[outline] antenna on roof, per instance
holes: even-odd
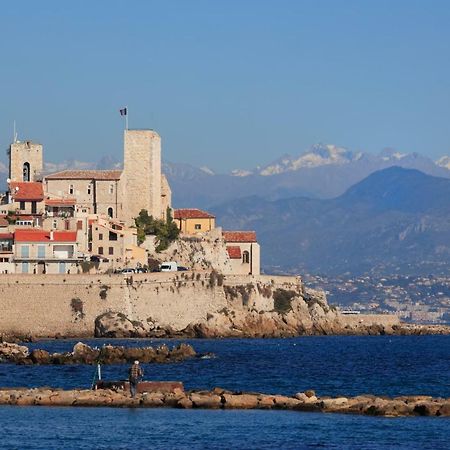
[[[13,143],[16,143],[17,141],[17,135],[16,126],[16,122],[14,119],[13,130]]]

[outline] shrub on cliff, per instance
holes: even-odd
[[[275,290],[273,294],[274,302],[274,310],[281,314],[285,314],[291,310],[291,303],[293,298],[297,296],[296,291],[281,289],[280,288]]]
[[[147,210],[143,209],[140,212],[137,218],[135,218],[135,224],[137,228],[137,234],[138,244],[144,243],[146,235],[152,235],[156,236],[157,245],[155,250],[158,252],[162,251],[168,248],[171,242],[175,241],[178,237],[180,232],[179,228],[173,220],[170,208],[167,208],[166,216],[166,220],[152,218],[154,216],[149,215]]]

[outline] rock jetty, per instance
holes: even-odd
[[[71,406],[148,408],[163,407],[193,409],[197,408],[206,409],[245,409],[286,410],[331,413],[356,414],[391,417],[406,416],[431,416],[435,417],[450,416],[450,398],[433,398],[429,396],[404,396],[392,398],[369,395],[362,395],[354,397],[318,397],[313,390],[298,393],[292,396],[275,395],[247,392],[233,392],[218,388],[208,391],[192,391],[186,392],[181,388],[176,388],[170,391],[156,391],[139,394],[133,399],[126,391],[118,391],[105,389],[95,390],[67,390],[43,388],[32,389],[8,388],[0,388],[0,405],[37,406]]]
[[[160,363],[180,361],[198,356],[191,345],[182,343],[170,349],[167,345],[161,345],[155,348],[151,347],[137,347],[139,348],[107,345],[100,348],[93,348],[83,343],[79,342],[73,348],[72,352],[60,353],[51,353],[42,349],[35,349],[30,352],[28,347],[12,343],[0,343],[0,362],[6,362],[24,365],[38,364],[43,365],[54,364],[58,365],[79,364],[95,364],[99,362],[102,364],[114,364],[129,363],[135,360],[138,360],[143,363]]]

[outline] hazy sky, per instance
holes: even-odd
[[[416,151],[435,158],[450,153],[450,1],[374,0],[290,0],[71,1],[29,1],[13,0],[0,4],[0,148],[6,149],[12,138],[12,126],[15,118],[21,140],[29,138],[43,142],[46,160],[61,161],[70,157],[94,162],[107,153],[121,159],[123,121],[119,115],[118,108],[128,104],[130,127],[156,129],[163,137],[163,155],[166,160],[209,166],[219,170],[251,167],[269,162],[284,153],[298,154],[314,143],[323,142],[374,152],[390,146],[403,151]]]

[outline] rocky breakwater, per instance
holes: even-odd
[[[64,390],[43,388],[39,389],[17,389],[1,388],[0,393],[0,405],[41,406],[47,406],[136,407],[143,408],[166,407],[190,409],[249,409],[282,410],[351,414],[359,414],[390,417],[407,416],[428,416],[439,417],[450,416],[450,399],[433,398],[426,396],[405,396],[392,398],[367,395],[352,397],[317,397],[314,391],[299,392],[293,396],[274,395],[257,393],[233,392],[218,388],[208,391],[192,391],[186,392],[182,389],[174,389],[169,392],[156,391],[140,393],[132,399],[126,391],[104,390]]]
[[[138,360],[143,363],[160,363],[180,361],[195,357],[197,355],[193,347],[190,345],[182,343],[170,349],[167,345],[161,345],[155,348],[151,347],[137,347],[139,348],[107,345],[100,348],[93,348],[83,343],[79,342],[73,348],[72,352],[58,353],[51,353],[42,349],[34,349],[30,352],[28,347],[10,343],[0,343],[0,362],[20,364],[24,365],[39,364],[43,365],[52,364],[62,365],[73,364],[95,364],[99,362],[102,364],[114,364],[129,363],[135,360]]]

